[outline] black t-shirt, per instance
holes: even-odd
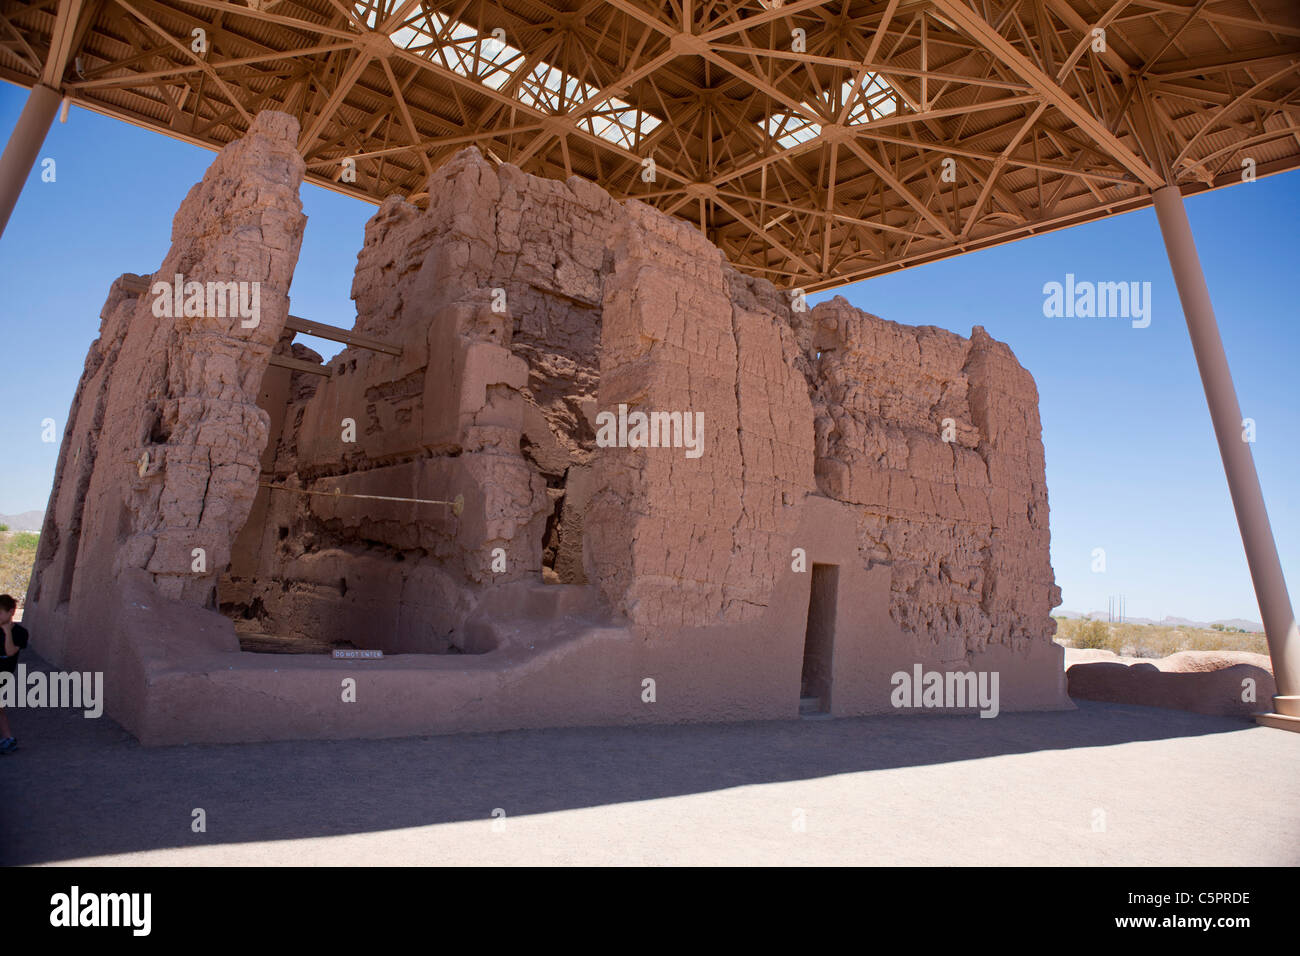
[[[0,670],[11,671],[15,670],[21,650],[28,646],[28,631],[19,623],[15,622],[12,626],[12,642],[15,646],[15,652],[11,657],[0,653]],[[5,647],[0,647],[2,653]]]

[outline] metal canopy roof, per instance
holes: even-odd
[[[0,0],[0,77],[28,86],[44,82],[83,106],[215,149],[242,135],[256,111],[277,108],[298,116],[310,180],[373,201],[395,193],[420,201],[428,173],[466,144],[539,175],[588,177],[618,197],[635,197],[700,225],[736,266],[785,286],[814,290],[1149,205],[1151,189],[1172,181],[1186,194],[1300,166],[1300,4],[1289,0],[601,0],[187,0]]]

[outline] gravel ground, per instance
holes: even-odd
[[[1300,736],[1243,721],[1160,709],[1080,701],[1078,711],[975,717],[918,716],[651,727],[571,729],[403,739],[143,748],[108,718],[89,720],[69,711],[9,711],[22,747],[0,759],[0,862],[7,864],[215,865],[348,864],[970,864],[1297,865],[1300,853]],[[194,810],[206,813],[206,832],[193,833]]]

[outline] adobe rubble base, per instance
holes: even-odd
[[[1050,569],[1044,461],[1034,382],[1008,349],[977,328],[971,338],[883,321],[837,299],[808,310],[766,281],[738,274],[696,228],[634,201],[620,204],[587,180],[545,181],[465,149],[429,177],[427,209],[390,197],[368,223],[353,285],[357,333],[400,348],[400,356],[349,345],[325,364],[327,378],[268,364],[272,355],[319,363],[285,328],[289,283],[303,233],[294,119],[263,112],[246,138],[225,148],[177,214],[172,248],[153,282],[174,275],[262,282],[262,324],[250,333],[229,320],[157,319],[126,277],[114,283],[72,407],[25,613],[43,655],[57,667],[105,670],[106,710],[146,744],[383,736],[586,724],[789,718],[798,715],[813,566],[839,568],[820,620],[833,620],[834,647],[820,708],[835,716],[893,712],[891,674],[914,669],[999,672],[1001,711],[1070,708],[1050,610],[1061,600]],[[597,442],[598,414],[618,409],[703,414],[702,455],[677,447],[605,447]],[[383,650],[381,661],[240,651],[241,640],[303,651],[342,646]],[[451,507],[345,495],[464,502],[459,515]],[[193,547],[209,554],[204,573],[192,570]]]

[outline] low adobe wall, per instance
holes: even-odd
[[[1184,710],[1220,716],[1251,717],[1268,709],[1276,690],[1269,656],[1237,651],[1186,651],[1155,659],[1120,657],[1105,651],[1070,649],[1066,654],[1066,678],[1070,695],[1074,698]]]
[[[222,615],[159,596],[149,579],[136,571],[125,576],[117,600],[105,604],[99,642],[75,651],[75,666],[105,670],[106,710],[146,745],[356,737],[379,737],[563,726],[794,718],[798,714],[803,642],[811,575],[787,569],[778,575],[770,607],[753,621],[725,626],[655,629],[585,623],[575,614],[570,631],[532,649],[520,646],[472,656],[396,655],[373,661],[336,661],[323,656],[240,653],[231,622]],[[933,647],[888,623],[889,575],[882,566],[866,571],[857,566],[855,541],[845,505],[812,495],[794,536],[814,563],[840,566],[836,618],[860,623],[837,629],[829,713],[842,717],[893,712],[891,675],[921,664],[926,670],[999,671],[1001,711],[1068,708],[1059,646],[1034,647],[1018,653],[997,646],[956,660],[936,657]],[[507,605],[520,583],[496,589],[495,602]],[[355,702],[344,702],[344,678],[355,679]],[[654,680],[654,702],[645,700],[645,679]]]

